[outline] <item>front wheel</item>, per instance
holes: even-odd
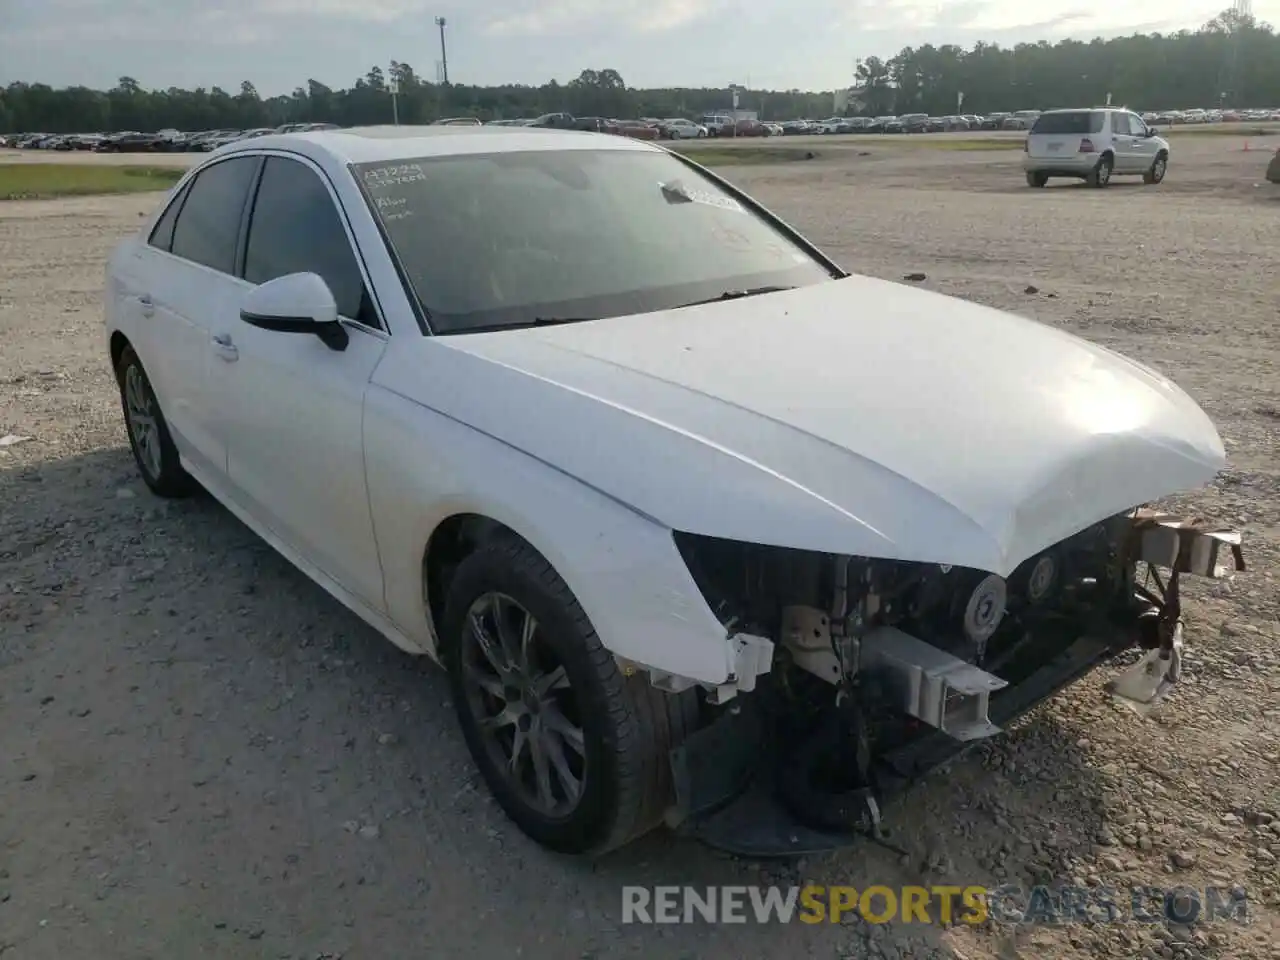
[[[1161,183],[1164,178],[1167,171],[1167,157],[1162,151],[1155,159],[1152,165],[1144,174],[1143,179],[1145,184],[1152,185]]]
[[[456,710],[468,746],[489,788],[507,815],[532,839],[560,853],[599,855],[656,828],[673,798],[669,754],[696,726],[698,706],[695,690],[672,696],[652,688],[643,672],[624,678],[612,654],[604,648],[577,600],[549,563],[525,542],[510,536],[481,546],[460,564],[449,587],[441,635]]]

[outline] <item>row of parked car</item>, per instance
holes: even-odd
[[[1149,124],[1175,125],[1180,124],[1198,124],[1228,122],[1280,122],[1280,108],[1239,110],[1203,109],[1196,109],[1149,112],[1142,113],[1143,120]]]
[[[922,113],[874,117],[833,117],[822,120],[797,119],[780,122],[712,113],[695,120],[684,118],[655,118],[623,119],[596,117],[577,117],[565,112],[548,113],[536,118],[488,121],[492,126],[523,126],[603,132],[645,140],[677,140],[713,137],[757,137],[864,133],[903,134],[958,131],[1030,130],[1042,113],[1038,110],[933,117]],[[169,129],[151,133],[138,132],[67,134],[30,133],[0,137],[0,147],[67,151],[130,152],[208,152],[229,143],[270,134],[337,128],[333,123],[287,123],[276,127],[241,130],[225,129],[190,132]],[[1168,125],[1231,122],[1280,122],[1280,109],[1220,110],[1210,108],[1141,113],[1145,123]],[[444,125],[482,125],[475,117],[454,117],[435,121]]]
[[[229,143],[271,134],[324,129],[335,129],[337,125],[329,123],[288,123],[276,127],[242,130],[226,129],[190,132],[167,129],[152,133],[136,132],[61,134],[30,133],[0,138],[0,145],[12,148],[63,151],[125,152],[132,153],[155,152],[209,152]]]

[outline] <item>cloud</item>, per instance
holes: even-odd
[[[450,77],[458,82],[481,83],[566,81],[585,68],[616,68],[630,85],[720,86],[731,81],[776,88],[830,89],[850,83],[855,57],[890,57],[905,46],[1019,42],[1197,27],[1215,15],[1229,0],[1128,0],[1124,4],[1081,6],[1080,0],[946,0],[503,0],[167,0],[0,0],[0,85],[16,80],[109,87],[126,72],[148,87],[234,85],[247,78],[265,93],[286,92],[312,77],[330,86],[346,86],[376,63],[385,67],[393,59],[410,63],[422,74],[432,77],[440,43],[434,17],[447,16]],[[1280,22],[1280,0],[1252,0],[1258,18]]]
[[[516,0],[497,6],[511,9],[493,13],[484,28],[485,33],[495,36],[545,36],[558,31],[573,31],[602,26],[612,26],[620,30],[636,30],[644,33],[669,31],[705,18],[728,5],[722,0],[615,0],[605,3],[600,0]]]

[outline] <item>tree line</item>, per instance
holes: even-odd
[[[908,47],[887,61],[873,56],[857,64],[856,93],[843,112],[876,115],[916,112],[938,115],[1099,104],[1107,98],[1140,109],[1173,109],[1197,106],[1280,107],[1280,38],[1271,26],[1228,9],[1196,31],[1002,47],[982,42],[967,50],[954,45]],[[107,92],[78,86],[56,89],[41,83],[15,82],[0,90],[0,132],[79,132],[239,129],[321,120],[347,126],[392,122],[393,110],[401,123],[424,123],[450,116],[476,116],[483,120],[529,117],[556,111],[613,118],[692,116],[729,109],[735,93],[732,89],[629,88],[615,69],[586,70],[566,84],[480,86],[428,82],[407,63],[393,61],[387,69],[375,66],[346,89],[334,89],[312,78],[289,94],[263,98],[248,79],[234,91],[221,88],[147,90],[127,75]],[[737,90],[740,107],[758,111],[762,119],[823,118],[834,112],[833,92]]]

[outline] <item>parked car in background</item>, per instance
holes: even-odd
[[[474,117],[453,117],[436,120],[433,125],[444,126],[482,126],[481,121]]]
[[[1034,124],[1042,112],[1035,110],[1020,110],[1003,119],[1001,129],[1010,130],[1029,130]]]
[[[684,118],[676,118],[661,121],[660,129],[666,138],[679,140],[704,138],[709,135],[706,127]]]
[[[1163,139],[1136,114],[1127,110],[1110,108],[1047,111],[1038,117],[1025,141],[1023,163],[1027,184],[1032,187],[1043,188],[1051,177],[1081,178],[1095,187],[1107,187],[1113,175],[1140,175],[1148,184],[1159,184],[1165,176],[1170,152],[1168,142]]]
[[[854,842],[867,817],[878,828],[886,784],[905,785],[1096,668],[1132,650],[1141,658],[1116,679],[1117,695],[1147,705],[1178,681],[1183,660],[1179,580],[1242,567],[1237,534],[1137,507],[1210,484],[1226,463],[1223,442],[1207,415],[1172,380],[1064,330],[903,284],[848,273],[740,190],[671,151],[615,137],[548,131],[385,127],[244,139],[189,170],[154,215],[112,252],[105,272],[103,352],[117,380],[124,424],[140,477],[161,498],[204,489],[293,564],[395,645],[444,664],[464,741],[498,805],[533,840],[559,851],[599,855],[664,824],[794,857],[797,832],[824,830],[820,844]],[[815,356],[864,359],[857,376],[815,373]],[[420,771],[425,788],[453,792],[455,780]]]
[[[127,132],[122,134],[105,136],[94,148],[100,152],[134,153],[139,152],[155,152],[161,149],[164,138],[154,133]]]
[[[542,115],[526,124],[530,127],[552,129],[564,129],[569,130],[576,129],[576,120],[570,113],[556,112]]]
[[[623,136],[639,140],[659,140],[662,135],[659,127],[639,120],[622,120],[617,122],[617,133]]]
[[[708,131],[708,136],[712,137],[733,135],[734,118],[730,115],[720,114],[705,114],[698,123]]]

